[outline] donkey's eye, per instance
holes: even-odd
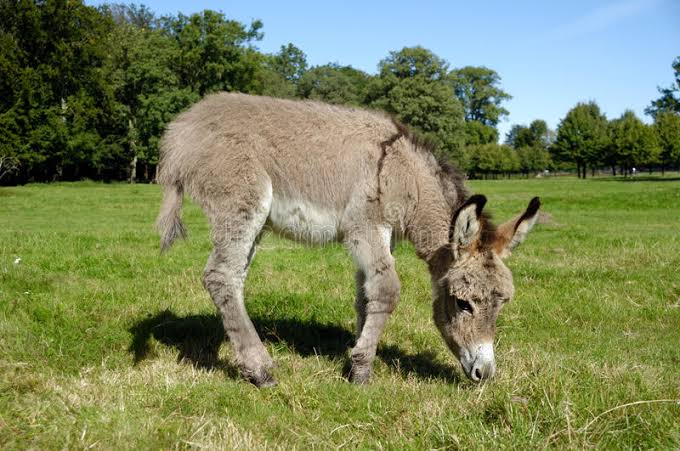
[[[472,305],[468,302],[464,300],[460,299],[457,298],[456,301],[458,309],[462,311],[467,311],[465,312],[471,313],[473,312]]]

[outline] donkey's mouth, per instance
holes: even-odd
[[[472,349],[461,348],[459,360],[467,377],[476,382],[480,382],[483,380],[493,378],[496,369],[494,356],[493,345],[491,342],[485,342],[471,347]]]

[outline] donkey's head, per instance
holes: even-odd
[[[496,229],[482,212],[487,199],[481,195],[474,195],[453,214],[449,235],[449,246],[442,250],[433,269],[434,320],[448,346],[458,358],[467,376],[475,381],[492,377],[496,371],[493,346],[497,317],[502,305],[510,300],[514,292],[512,274],[502,260],[510,255],[511,251],[524,240],[537,219],[540,202],[538,198],[532,199],[526,211]]]

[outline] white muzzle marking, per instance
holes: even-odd
[[[495,362],[493,344],[492,342],[484,342],[473,346],[468,350],[464,348],[460,360],[466,375],[471,379],[477,382],[481,380],[493,377],[495,370]]]

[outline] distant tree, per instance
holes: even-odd
[[[547,169],[551,166],[551,157],[549,152],[543,147],[539,145],[535,145],[531,146],[524,146],[516,150],[519,161],[520,171],[525,174],[536,173],[541,172]]]
[[[379,65],[380,74],[381,78],[388,78],[393,77],[400,80],[418,77],[431,82],[445,80],[448,68],[448,63],[430,51],[420,46],[414,47],[406,47],[399,51],[394,51],[390,52],[389,56],[381,61]]]
[[[500,76],[494,71],[485,67],[466,66],[452,71],[448,75],[455,94],[463,106],[466,121],[477,121],[485,125],[495,127],[502,117],[506,116],[510,113],[500,105],[513,97],[500,88]]]
[[[115,125],[115,103],[111,101],[111,90],[102,69],[110,50],[102,37],[111,33],[114,23],[95,8],[86,6],[80,2],[2,2],[0,4],[0,89],[2,93],[0,103],[0,145],[20,162],[19,178],[25,179],[48,180],[92,175],[94,158]]]
[[[261,60],[260,55],[250,44],[262,38],[262,23],[256,19],[247,27],[239,22],[227,19],[222,12],[206,10],[189,16],[182,15],[165,17],[161,20],[162,29],[176,40],[179,47],[179,53],[174,64],[181,86],[188,87],[201,96],[214,91],[232,91],[251,92],[257,85],[257,74]]]
[[[513,125],[510,130],[506,135],[506,143],[516,149],[527,147],[532,147],[537,146],[546,149],[549,147],[553,140],[553,132],[548,128],[547,124],[544,120],[536,119],[528,127],[523,125]]]
[[[274,70],[278,73],[286,80],[296,85],[302,76],[303,76],[307,69],[306,55],[303,51],[291,43],[284,46],[282,45],[278,53],[274,54],[271,63]]]
[[[141,27],[136,24],[140,21],[144,24],[155,22],[154,16],[145,16],[143,21],[135,19],[137,8],[131,5],[132,12],[127,12],[126,5],[118,5],[119,23],[109,38],[111,51],[106,69],[118,108],[120,131],[120,139],[114,142],[108,142],[109,146],[120,146],[129,161],[129,181],[134,182],[137,178],[137,166],[142,165],[144,169],[144,177],[149,179],[149,165],[156,165],[158,158],[158,145],[159,137],[167,124],[176,114],[198,99],[198,94],[193,92],[187,87],[180,87],[179,78],[173,69],[173,64],[180,54],[177,42],[161,30],[145,26]]]
[[[565,118],[561,120],[557,130],[557,136],[555,142],[551,147],[554,157],[559,160],[576,162],[579,177],[586,178],[586,166],[597,164],[602,159],[609,140],[607,119],[600,111],[599,106],[594,102],[578,104],[568,112]]]
[[[629,172],[633,167],[640,166],[646,166],[658,163],[661,155],[661,149],[656,135],[652,127],[645,124],[636,116],[634,112],[628,110],[619,118],[612,121],[610,126],[611,140],[611,146],[613,158],[622,168],[625,173]]]
[[[294,83],[286,79],[282,74],[275,70],[273,62],[276,56],[272,55],[255,54],[256,58],[260,61],[256,63],[257,70],[254,72],[252,84],[248,92],[254,94],[282,98],[296,98],[296,87]]]
[[[463,111],[459,101],[455,97],[451,86],[447,79],[447,63],[428,50],[421,47],[412,47],[393,52],[379,64],[380,73],[378,77],[374,77],[369,84],[366,102],[372,107],[384,110],[395,115],[398,119],[414,127],[418,132],[434,142],[442,151],[446,152],[459,162],[463,160],[463,146],[465,138]]]
[[[508,146],[490,143],[481,145],[472,145],[467,147],[468,171],[471,177],[488,176],[490,175],[494,177],[503,174],[510,174],[520,171],[520,161],[515,151]]]
[[[675,82],[670,87],[666,88],[657,87],[661,97],[655,100],[645,109],[645,113],[655,118],[659,113],[666,112],[672,112],[680,115],[680,56],[674,60],[672,65],[675,76]]]
[[[676,165],[680,164],[680,114],[668,112],[661,112],[656,115],[654,126],[658,139],[661,150],[660,160],[662,165],[662,173],[667,165],[672,164]]]
[[[533,145],[535,140],[529,127],[522,125],[515,124],[511,128],[506,135],[505,143],[511,146],[516,149]]]
[[[496,128],[492,126],[483,124],[482,122],[476,121],[465,122],[465,145],[477,145],[482,144],[497,143],[498,139],[498,132]]]
[[[117,25],[131,25],[142,30],[146,30],[157,27],[159,22],[154,12],[145,5],[137,5],[133,3],[126,4],[120,3],[104,4],[101,8],[102,12],[111,16]]]
[[[317,66],[310,69],[303,74],[298,83],[298,95],[303,98],[313,99],[335,104],[341,104],[361,106],[365,103],[370,76],[364,72],[348,66],[340,66],[335,63],[322,66]]]

